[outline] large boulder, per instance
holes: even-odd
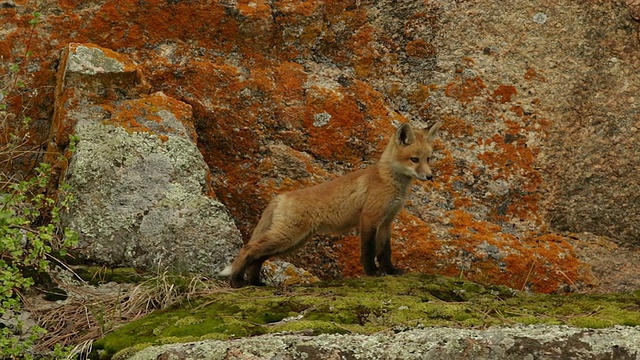
[[[15,74],[26,86],[3,96],[14,121],[21,121],[21,111],[32,119],[31,141],[37,145],[46,139],[53,108],[51,100],[58,50],[71,41],[90,42],[124,53],[141,65],[123,70],[144,94],[153,89],[191,105],[199,149],[212,172],[211,184],[247,240],[268,200],[277,193],[314,184],[374,162],[398,122],[430,123],[436,120],[444,121],[435,157],[436,181],[416,184],[406,212],[401,213],[393,232],[394,261],[409,271],[446,274],[542,292],[628,290],[637,285],[640,270],[632,269],[610,284],[612,268],[602,272],[601,260],[638,262],[638,245],[638,128],[638,30],[637,1],[570,1],[557,4],[543,1],[322,1],[263,1],[243,2],[106,0],[99,2],[60,1],[39,9],[17,2],[0,7],[4,22],[0,29],[0,75]],[[288,261],[306,268],[323,279],[361,275],[357,237],[318,237]],[[121,86],[105,88],[105,95],[123,101]],[[35,10],[41,14],[35,27],[29,27]],[[1,87],[13,80],[14,76],[0,77]],[[16,160],[9,162],[14,168],[26,163]]]
[[[241,244],[240,234],[223,205],[215,199],[208,183],[209,171],[197,147],[190,106],[158,92],[148,95],[135,93],[136,87],[141,83],[137,68],[126,58],[109,50],[86,44],[72,44],[66,49],[61,64],[56,102],[55,126],[52,137],[53,147],[75,146],[65,176],[65,181],[75,199],[64,219],[65,224],[80,234],[78,249],[84,258],[112,266],[130,266],[152,269],[170,269],[176,271],[192,271],[214,275],[230,262]]]

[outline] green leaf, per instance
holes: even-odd
[[[64,193],[69,190],[62,185],[59,202],[45,194],[51,171],[50,164],[40,164],[28,180],[10,182],[0,194],[0,315],[12,314],[9,310],[18,315],[22,306],[18,292],[22,292],[34,285],[34,280],[23,271],[30,268],[41,271],[48,271],[50,267],[49,259],[54,249],[62,254],[77,242],[78,234],[63,227],[60,222],[60,210],[68,207],[73,200],[73,195]],[[0,359],[28,359],[36,340],[44,330],[34,328],[30,329],[31,336],[18,338],[13,336],[4,336],[12,332],[2,326],[0,330]],[[51,219],[48,223],[38,226],[44,218]],[[11,71],[19,71],[19,67],[14,64]],[[25,116],[24,123],[28,123],[32,120]],[[58,347],[58,352],[65,352]],[[39,18],[34,13],[34,19]]]

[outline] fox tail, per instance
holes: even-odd
[[[219,274],[221,276],[227,277],[231,275],[232,271],[232,265],[229,265],[225,267]]]

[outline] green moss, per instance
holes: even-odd
[[[110,269],[98,266],[78,266],[73,269],[76,274],[85,281],[94,286],[111,282],[122,283],[139,283],[145,280],[144,275],[134,268],[120,268]]]
[[[153,345],[149,343],[141,343],[134,346],[126,348],[118,352],[111,357],[110,354],[105,354],[99,358],[102,359],[115,359],[113,360],[127,359],[134,355],[135,353]]]
[[[526,325],[534,325],[538,324],[543,325],[562,325],[563,322],[555,318],[538,315],[528,315],[523,316],[518,316],[518,323]]]
[[[155,344],[212,339],[225,339],[259,335],[267,333],[309,331],[313,333],[359,333],[368,334],[388,329],[423,326],[483,327],[495,325],[530,324],[562,324],[592,328],[620,325],[640,325],[640,294],[584,295],[551,295],[519,293],[506,287],[486,286],[470,282],[431,275],[408,275],[403,277],[358,278],[283,289],[249,287],[236,290],[224,290],[178,308],[157,312],[131,323],[108,335],[94,344],[95,350],[101,350],[106,358],[126,348],[140,344]]]
[[[573,326],[579,327],[590,328],[594,329],[601,328],[611,327],[611,326],[615,325],[612,320],[608,319],[604,319],[588,316],[580,317],[569,319],[568,323]]]
[[[177,320],[175,324],[177,326],[185,326],[201,324],[203,321],[203,319],[196,317],[192,316],[188,316]]]
[[[331,322],[319,320],[304,320],[303,320],[284,323],[270,328],[270,332],[296,332],[312,330],[314,334],[345,334],[353,332],[348,327],[335,322]]]

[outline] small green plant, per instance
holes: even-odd
[[[45,330],[38,327],[31,330],[29,334],[25,336],[15,336],[10,329],[4,328],[0,331],[0,355],[4,359],[29,359],[33,358],[32,351],[38,338]]]
[[[36,326],[28,327],[21,321],[17,320],[22,308],[20,295],[35,283],[33,278],[26,274],[49,271],[50,261],[56,255],[64,256],[67,249],[76,244],[77,240],[76,233],[60,226],[60,212],[68,207],[73,198],[70,194],[62,194],[57,201],[42,194],[49,179],[50,166],[43,164],[35,170],[36,174],[32,178],[15,183],[5,182],[6,186],[0,187],[0,316],[11,320],[1,324],[0,333],[0,358],[30,358],[27,349],[32,349],[35,342],[44,330]]]
[[[34,11],[25,31],[26,39],[21,59],[15,59],[4,67],[4,74],[0,79],[0,178],[0,359],[31,359],[36,357],[38,341],[46,331],[25,316],[22,298],[26,291],[35,284],[35,277],[50,270],[52,259],[65,255],[67,250],[77,242],[77,235],[61,226],[61,212],[69,206],[72,196],[62,187],[55,198],[46,193],[51,171],[50,164],[41,164],[27,173],[14,174],[11,170],[13,163],[29,163],[28,159],[38,151],[40,144],[33,144],[30,138],[32,119],[28,114],[30,97],[37,92],[28,88],[30,80],[26,70],[28,62],[33,56],[31,47],[42,14]],[[70,351],[57,346],[47,354],[48,358],[65,358]],[[14,100],[20,97],[24,98],[17,106]]]
[[[27,107],[25,106],[18,110],[11,111],[9,104],[11,100],[22,95],[25,91],[30,97],[32,93],[26,90],[27,86],[24,75],[27,62],[33,55],[31,48],[37,26],[41,20],[41,12],[32,12],[32,17],[28,24],[27,36],[21,61],[8,64],[6,70],[7,74],[0,78],[0,164],[5,171],[14,160],[32,152],[32,149],[28,149],[30,138],[28,129],[33,119],[27,115]]]

